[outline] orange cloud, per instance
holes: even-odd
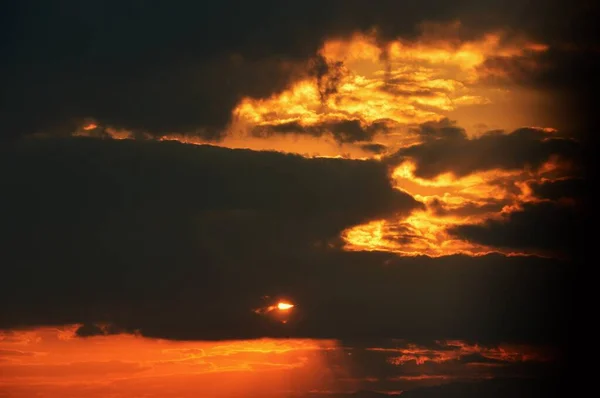
[[[76,393],[86,397],[119,396],[163,396],[173,394],[184,397],[236,395],[242,397],[253,397],[259,394],[270,397],[280,396],[284,391],[306,392],[312,389],[324,390],[336,388],[334,376],[330,371],[326,351],[336,349],[337,342],[329,340],[310,340],[306,339],[203,342],[189,342],[160,340],[131,335],[114,335],[79,338],[74,335],[77,325],[58,328],[40,328],[28,331],[3,332],[0,336],[0,389],[12,396],[36,395],[44,392],[49,397],[61,397]],[[66,386],[73,391],[63,395]]]
[[[359,120],[365,123],[370,123],[380,120],[390,120],[399,124],[412,124],[440,118],[459,107],[490,104],[494,100],[478,86],[478,68],[490,57],[523,56],[532,52],[541,52],[548,48],[542,44],[529,42],[523,39],[508,40],[501,32],[487,34],[477,40],[458,43],[452,41],[432,38],[425,35],[414,41],[398,40],[383,45],[373,36],[358,34],[348,39],[327,40],[320,51],[323,62],[319,75],[296,82],[287,90],[266,99],[244,98],[234,112],[236,118],[250,125],[265,125],[276,126],[295,121],[304,126],[312,126],[336,120]],[[329,78],[324,89],[324,81]]]
[[[562,181],[565,177],[576,175],[577,171],[569,162],[555,156],[551,156],[537,168],[528,167],[507,169],[500,168],[469,172],[465,175],[457,176],[451,171],[427,178],[416,175],[417,165],[410,157],[406,157],[396,166],[391,167],[390,176],[396,188],[406,192],[426,205],[425,209],[415,211],[407,217],[376,220],[349,228],[342,233],[346,250],[390,251],[403,255],[426,255],[435,257],[456,254],[481,255],[497,252],[507,255],[549,255],[540,249],[523,249],[517,250],[496,248],[458,238],[449,232],[453,227],[468,224],[479,224],[492,220],[503,221],[508,214],[522,210],[523,204],[549,202],[555,199],[537,197],[530,186],[555,181]],[[456,159],[460,160],[464,157],[477,160],[490,155],[475,153],[460,153],[463,145],[448,149]],[[551,135],[557,134],[556,130],[548,128],[530,128]],[[439,165],[435,156],[421,161]],[[562,203],[574,202],[570,197],[560,197]],[[475,141],[466,139],[465,144]],[[437,138],[428,137],[436,143]],[[447,162],[450,167],[453,162]]]
[[[553,360],[553,353],[544,348],[521,345],[503,345],[487,346],[457,341],[439,341],[425,346],[394,339],[391,346],[361,348],[340,346],[337,341],[306,339],[266,339],[235,341],[171,341],[126,334],[86,337],[77,337],[75,332],[80,325],[62,326],[0,332],[0,391],[11,397],[43,396],[48,397],[128,397],[135,396],[160,397],[176,395],[185,398],[202,396],[219,397],[256,397],[275,398],[291,394],[300,397],[316,394],[349,393],[363,388],[391,395],[402,389],[448,382],[459,379],[482,379],[496,377],[496,367],[504,376],[511,365],[524,363],[535,364]],[[392,364],[397,371],[374,374],[357,372],[364,364],[356,362],[363,360]]]
[[[369,136],[369,141],[381,144],[389,151],[415,143],[416,139],[407,126],[441,118],[457,112],[459,124],[464,119],[469,130],[483,108],[502,107],[503,112],[492,121],[488,115],[477,123],[485,122],[489,128],[504,128],[508,130],[518,127],[519,123],[511,119],[522,113],[524,105],[517,100],[521,93],[506,87],[502,89],[487,86],[479,79],[484,71],[481,67],[488,59],[500,57],[528,57],[547,50],[546,45],[529,41],[521,37],[509,36],[503,32],[491,32],[473,40],[462,41],[455,38],[458,25],[424,24],[421,36],[410,40],[399,39],[383,44],[376,35],[358,34],[350,37],[325,40],[319,52],[319,58],[312,63],[307,74],[284,90],[267,98],[259,99],[250,97],[242,98],[232,113],[232,122],[220,141],[216,142],[195,136],[165,133],[162,139],[171,139],[198,144],[210,143],[228,147],[298,153],[307,156],[338,156],[356,158],[377,158],[378,154],[365,149],[360,143],[342,143],[326,126],[344,121],[356,121],[365,126],[374,123],[386,123],[386,128]],[[87,122],[77,134],[86,135],[102,127],[97,122]],[[133,134],[104,128],[104,134],[116,138],[132,138]],[[286,128],[292,122],[311,131],[308,135],[291,132]],[[516,104],[521,112],[511,112],[508,104]],[[270,127],[266,136],[264,127]]]
[[[414,175],[414,164],[408,160],[396,168],[392,173],[392,178],[397,186],[428,205],[425,210],[416,211],[404,219],[378,220],[347,229],[342,235],[347,250],[372,250],[391,251],[403,255],[428,255],[434,257],[455,254],[483,255],[499,250],[451,237],[446,231],[449,226],[483,220],[494,216],[504,206],[494,204],[516,200],[516,196],[500,185],[493,184],[501,178],[509,181],[520,178],[522,172],[494,170],[472,174],[459,179],[450,174],[441,175],[431,180],[420,178]],[[440,212],[433,204],[444,207],[445,212]],[[468,207],[469,211],[461,213],[460,209]],[[516,254],[511,251],[504,254]]]
[[[175,140],[187,143],[296,153],[308,157],[336,157],[379,160],[401,148],[407,148],[423,141],[413,126],[454,114],[467,121],[473,121],[484,107],[502,107],[501,117],[491,120],[486,116],[484,129],[479,121],[469,135],[474,136],[488,129],[512,126],[516,121],[508,120],[524,111],[505,107],[511,103],[523,106],[518,100],[520,93],[511,86],[500,90],[485,84],[489,75],[488,60],[515,57],[536,63],[534,55],[548,50],[548,46],[500,31],[490,32],[472,40],[460,40],[457,34],[460,23],[446,24],[423,24],[421,36],[410,40],[398,39],[383,44],[376,35],[358,34],[350,37],[325,40],[307,75],[286,89],[267,98],[242,98],[234,110],[231,125],[218,143],[190,135],[164,134],[158,140]],[[469,223],[477,223],[519,209],[520,203],[537,200],[530,192],[527,182],[554,175],[563,176],[568,167],[563,160],[551,159],[537,171],[496,169],[476,172],[460,177],[447,173],[429,179],[416,176],[416,162],[407,158],[392,170],[390,175],[396,186],[427,205],[426,209],[415,212],[405,219],[374,220],[348,229],[341,234],[347,250],[383,250],[405,255],[440,256],[459,253],[478,255],[499,251],[508,254],[533,254],[495,249],[455,238],[446,232],[449,227]],[[83,125],[76,135],[98,135],[119,139],[134,138],[134,133],[98,126],[95,122]],[[535,128],[548,134],[550,138],[557,133],[554,128]]]

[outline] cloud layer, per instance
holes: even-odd
[[[493,345],[444,340],[416,343],[404,340],[375,340],[367,342],[341,344],[333,340],[275,339],[229,341],[168,341],[123,334],[78,338],[73,334],[78,325],[70,325],[57,328],[40,328],[0,333],[0,384],[3,392],[12,397],[25,397],[35,393],[42,393],[49,397],[104,396],[124,397],[141,394],[151,398],[175,394],[181,397],[193,397],[206,394],[212,397],[277,397],[291,395],[298,398],[351,397],[373,397],[397,395],[400,391],[418,397],[433,393],[483,393],[494,389],[513,395],[521,391],[535,397],[548,395],[540,382],[530,377],[550,377],[555,370],[555,352],[547,347],[506,344]]]
[[[6,193],[2,198],[2,207],[11,210],[2,226],[2,263],[8,265],[3,280],[2,301],[13,303],[2,318],[2,328],[23,325],[102,322],[114,324],[115,330],[140,330],[145,335],[183,339],[217,339],[286,336],[339,338],[389,336],[420,338],[533,339],[553,336],[546,329],[563,324],[568,297],[562,282],[563,265],[553,260],[495,255],[478,258],[465,256],[400,258],[388,253],[358,253],[341,251],[340,231],[376,218],[403,217],[425,206],[391,185],[384,163],[335,159],[308,159],[297,156],[168,143],[84,139],[34,140],[4,151],[2,158]],[[266,304],[263,296],[291,298],[297,306],[288,324],[276,318],[258,315],[252,310]]]

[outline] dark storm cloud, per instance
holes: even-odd
[[[1,326],[78,323],[110,323],[115,330],[140,330],[144,335],[186,339],[219,339],[267,336],[296,336],[346,338],[402,337],[419,339],[466,338],[485,340],[552,338],[563,320],[568,297],[565,292],[562,263],[538,258],[491,256],[472,258],[466,256],[401,258],[392,254],[340,252],[334,241],[343,228],[368,220],[406,212],[421,205],[409,196],[391,187],[383,163],[334,159],[311,159],[274,153],[191,146],[174,143],[74,139],[61,141],[36,140],[2,151],[3,192],[1,208],[6,210],[1,227],[3,275],[0,302],[11,304],[2,308]],[[265,304],[263,295],[291,297],[297,305],[287,325],[251,311]],[[79,334],[99,333],[90,325]]]
[[[372,161],[345,162],[341,160],[310,159],[271,152],[255,152],[244,150],[229,150],[211,146],[197,147],[175,143],[143,142],[86,139],[53,141],[34,140],[4,151],[6,170],[20,170],[6,177],[7,195],[2,199],[6,205],[30,209],[23,221],[33,221],[38,217],[47,217],[37,221],[55,222],[60,226],[62,221],[71,222],[68,216],[88,217],[90,221],[100,221],[108,228],[122,216],[139,223],[147,219],[164,217],[165,227],[181,222],[177,217],[182,216],[188,219],[182,227],[199,219],[206,229],[196,230],[195,234],[206,233],[206,239],[233,243],[222,228],[263,226],[260,239],[278,238],[279,232],[294,233],[291,244],[301,238],[303,244],[334,237],[345,228],[377,217],[406,212],[422,206],[407,194],[392,188],[383,165]]]
[[[526,168],[537,169],[554,156],[570,161],[575,162],[581,150],[579,145],[576,141],[532,128],[521,128],[507,134],[502,131],[491,131],[474,138],[468,138],[464,129],[447,119],[436,122],[426,122],[414,131],[422,137],[423,143],[401,149],[389,157],[388,162],[399,163],[405,160],[410,159],[416,162],[415,175],[424,178],[433,178],[441,174],[450,172],[459,178],[476,172],[494,169],[519,170]]]
[[[584,249],[584,240],[586,236],[583,230],[584,221],[583,209],[571,203],[540,202],[542,203],[524,203],[521,209],[509,213],[500,220],[490,219],[481,224],[464,225],[448,228],[450,233],[463,239],[495,247],[514,249],[531,249],[553,254],[572,254],[575,250],[579,251]]]
[[[322,136],[326,134],[331,134],[338,143],[352,143],[362,141],[371,141],[374,135],[378,133],[387,131],[387,121],[376,121],[369,124],[365,124],[359,120],[342,120],[338,121],[325,122],[315,125],[304,126],[298,122],[289,122],[281,124],[274,124],[257,126],[253,130],[253,134],[259,136],[269,136],[275,134],[303,134],[318,137]]]
[[[195,133],[208,138],[218,138],[229,119],[231,111],[242,96],[265,97],[283,88],[300,74],[311,72],[320,82],[322,96],[335,91],[335,64],[306,66],[326,37],[340,36],[377,27],[382,42],[398,36],[412,37],[419,33],[419,24],[426,20],[444,22],[458,19],[463,22],[462,36],[474,35],[494,28],[512,26],[543,38],[576,39],[569,24],[580,16],[568,12],[572,7],[565,5],[550,7],[544,2],[462,0],[455,2],[428,0],[416,4],[387,0],[374,7],[368,2],[335,0],[294,2],[266,1],[255,3],[234,0],[208,3],[185,1],[140,2],[131,0],[87,1],[70,0],[58,2],[27,0],[10,2],[0,20],[2,57],[0,63],[2,82],[0,128],[3,139],[39,131],[57,132],[92,116],[101,124],[134,131],[146,131],[154,134],[177,133]]]
[[[550,180],[538,182],[533,182],[529,184],[534,196],[543,199],[557,200],[564,199],[571,199],[580,200],[585,195],[586,189],[586,181],[582,178],[561,178],[563,179]]]

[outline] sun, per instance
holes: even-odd
[[[277,305],[277,309],[281,311],[285,311],[289,310],[294,307],[294,305],[290,303],[286,302],[279,302]]]

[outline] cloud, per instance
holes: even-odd
[[[540,378],[548,375],[556,366],[553,349],[541,346],[499,344],[495,345],[475,344],[463,341],[425,341],[417,343],[405,340],[375,338],[367,340],[346,341],[303,339],[269,339],[226,341],[178,341],[147,338],[142,336],[122,334],[80,338],[73,334],[77,325],[69,325],[58,328],[40,327],[26,331],[16,330],[16,334],[30,333],[37,338],[27,346],[42,355],[20,357],[2,368],[7,377],[0,377],[4,390],[17,397],[32,388],[52,396],[63,396],[63,386],[70,386],[70,395],[104,396],[109,392],[118,397],[136,395],[144,389],[149,397],[169,395],[175,391],[182,397],[204,395],[210,391],[211,396],[225,396],[254,397],[258,391],[260,396],[275,397],[292,390],[297,398],[321,396],[327,392],[333,396],[368,391],[391,394],[395,391],[418,391],[428,386],[454,383],[484,381],[492,378]],[[18,343],[0,341],[0,349],[12,350],[21,348]]]
[[[533,195],[539,198],[544,199],[556,200],[565,199],[575,199],[580,200],[585,196],[587,187],[585,179],[581,178],[563,178],[559,179],[540,181],[530,183],[529,186],[532,190]]]
[[[106,324],[88,323],[83,325],[82,325],[76,329],[75,334],[80,337],[88,337],[92,336],[105,335],[118,334],[123,331],[118,330],[115,326],[111,324]]]
[[[598,14],[598,6],[594,4],[595,10],[586,11],[584,6],[578,11],[590,13],[586,15],[580,15],[571,32],[545,51],[531,51],[527,54],[516,56],[496,56],[487,58],[477,69],[483,81],[496,87],[511,88],[520,87],[541,92],[547,99],[541,105],[552,121],[552,125],[583,140],[594,140],[594,136],[589,134],[589,130],[594,124],[596,118],[591,104],[596,96],[595,88],[598,84],[597,76],[592,72],[600,66],[600,48],[591,36],[581,35],[580,29],[590,28],[589,16]]]
[[[489,219],[480,224],[460,225],[449,228],[449,233],[468,240],[495,247],[519,249],[526,248],[548,253],[570,254],[583,249],[585,234],[582,229],[584,222],[582,209],[570,203],[540,202],[542,203],[525,203],[518,209],[507,213],[500,219]]]
[[[339,236],[343,229],[373,219],[404,215],[423,206],[406,194],[391,187],[384,163],[317,158],[168,143],[82,139],[35,140],[4,150],[2,158],[5,193],[2,197],[2,207],[11,210],[2,225],[2,263],[9,264],[2,278],[1,300],[14,303],[4,311],[1,326],[77,323],[112,324],[116,330],[140,331],[144,335],[181,339],[221,339],[265,336],[344,337],[390,336],[495,339],[549,337],[549,324],[559,331],[563,296],[551,297],[560,287],[561,264],[551,260],[497,256],[474,258],[466,256],[398,258],[393,254],[340,251]],[[296,305],[288,322],[283,325],[277,317],[256,315],[252,310],[264,305],[263,296],[287,297]],[[494,299],[511,296],[508,304]]]
[[[305,134],[317,137],[327,134],[331,134],[338,143],[352,143],[362,141],[371,141],[374,135],[380,132],[387,131],[386,121],[374,122],[367,125],[359,120],[341,120],[339,121],[331,121],[313,125],[304,126],[297,121],[278,124],[269,124],[257,126],[253,130],[253,135],[263,136],[267,136],[275,134]]]
[[[24,366],[0,365],[3,377],[10,378],[54,377],[61,378],[66,372],[75,378],[95,375],[100,375],[107,376],[117,374],[127,374],[141,372],[147,369],[138,363],[130,363],[119,361],[111,361],[109,362],[81,362],[65,364],[45,365],[30,364]]]
[[[10,357],[15,356],[19,357],[24,356],[34,356],[35,352],[24,351],[16,350],[12,350],[0,349],[0,358],[5,357]]]
[[[321,102],[324,103],[329,96],[338,92],[338,87],[341,82],[342,78],[347,72],[344,68],[343,61],[329,62],[321,55],[315,57],[310,70],[310,75],[314,76],[317,81],[317,85]]]
[[[371,143],[373,144],[365,144],[361,146],[362,149],[366,151],[378,154],[382,153],[386,151],[387,147],[386,145],[375,143]]]
[[[421,1],[418,6],[405,6],[393,1],[381,2],[376,8],[359,1],[340,1],[306,2],[290,5],[269,1],[259,5],[236,1],[228,1],[202,6],[188,2],[159,2],[143,6],[134,1],[80,2],[72,0],[59,5],[32,0],[12,8],[10,21],[4,21],[2,69],[4,73],[2,100],[4,110],[0,127],[5,138],[41,131],[58,132],[91,116],[105,126],[160,135],[168,133],[191,133],[210,139],[218,138],[230,120],[231,112],[242,97],[265,98],[279,91],[311,70],[307,65],[327,37],[346,37],[358,31],[367,32],[376,29],[380,43],[400,37],[411,39],[426,31],[431,38],[469,39],[487,31],[515,24],[523,31],[536,39],[563,40],[577,43],[590,24],[578,24],[574,34],[568,23],[579,18],[568,5],[549,7],[537,1],[527,3],[499,1],[480,2],[469,0],[450,3],[437,0]],[[326,78],[321,87],[324,94],[335,89],[335,83]],[[436,27],[435,23],[457,22],[452,30]],[[325,77],[322,65],[311,69],[317,77]],[[539,24],[541,14],[548,24]]]
[[[504,206],[508,204],[506,201],[494,200],[483,201],[483,203],[479,203],[470,201],[466,201],[458,205],[452,206],[449,205],[438,198],[434,198],[427,204],[429,210],[435,215],[440,217],[457,215],[464,217],[482,215],[500,212]]]
[[[400,150],[388,158],[391,163],[401,163],[409,159],[416,163],[415,175],[422,178],[432,179],[444,173],[451,173],[457,177],[463,177],[476,172],[496,169],[513,170],[521,170],[525,168],[536,170],[554,157],[573,161],[580,150],[579,144],[572,139],[554,136],[542,129],[534,128],[522,128],[509,133],[505,133],[501,131],[491,131],[474,138],[468,138],[464,130],[448,119],[443,119],[438,122],[427,122],[421,125],[417,131],[422,138],[423,142]]]
[[[142,6],[135,2],[82,3],[73,1],[59,5],[50,5],[35,1],[27,6],[16,6],[11,23],[5,25],[7,41],[3,67],[14,78],[4,82],[3,98],[9,106],[2,118],[2,136],[43,131],[56,131],[87,117],[94,117],[103,125],[158,134],[190,132],[209,138],[217,138],[230,118],[230,112],[242,96],[260,97],[267,96],[285,87],[304,63],[315,54],[324,37],[338,27],[345,32],[375,24],[377,16],[365,18],[356,26],[345,23],[339,24],[325,16],[340,12],[351,15],[363,6],[357,5],[341,7],[342,2],[306,3],[286,7],[274,1],[252,6],[244,2],[230,1],[203,7],[187,2],[176,4],[163,2]],[[31,8],[43,10],[34,15],[30,13]],[[237,18],[230,13],[231,9],[236,9]],[[23,37],[18,43],[11,38]]]

